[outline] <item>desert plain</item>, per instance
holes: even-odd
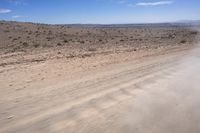
[[[178,133],[196,133],[200,132],[200,102],[199,93],[200,69],[199,31],[197,27],[185,26],[173,24],[155,24],[133,25],[53,25],[30,23],[0,21],[0,133],[55,133],[59,132],[68,133],[129,133],[138,132],[167,133],[171,132]]]

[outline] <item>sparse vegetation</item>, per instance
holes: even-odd
[[[66,26],[35,24],[29,24],[27,27],[26,23],[9,23],[6,25],[0,24],[2,31],[1,39],[0,46],[2,51],[3,48],[6,52],[15,51],[13,52],[22,51],[29,51],[31,52],[35,50],[43,50],[48,49],[48,51],[53,51],[56,49],[64,51],[65,54],[69,54],[73,51],[81,54],[89,52],[92,53],[92,52],[97,53],[96,51],[103,51],[108,48],[114,51],[118,48],[123,50],[126,49],[130,49],[130,52],[137,51],[140,49],[148,49],[150,48],[155,49],[161,47],[167,47],[172,46],[169,44],[191,44],[191,40],[198,34],[198,32],[183,28],[175,27],[158,28],[144,27],[119,28],[111,27],[107,28],[95,27],[82,27],[78,28],[75,26]],[[7,44],[14,45],[8,47],[4,45]],[[2,38],[6,36],[6,39]],[[83,57],[89,57],[88,55]],[[183,36],[185,37],[183,40]],[[148,46],[146,45],[148,42]]]

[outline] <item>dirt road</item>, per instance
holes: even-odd
[[[83,71],[78,74],[62,81],[48,84],[41,81],[33,82],[29,81],[29,87],[22,89],[12,89],[22,85],[1,88],[0,99],[0,133],[34,133],[38,132],[45,133],[65,132],[70,133],[134,133],[132,132],[143,133],[147,132],[150,133],[200,133],[200,92],[199,88],[200,74],[200,55],[197,48],[195,50],[174,52],[169,54],[161,54],[147,57],[132,61],[132,60],[88,71]]]

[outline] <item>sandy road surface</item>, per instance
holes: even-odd
[[[135,132],[142,133],[146,132],[159,133],[200,133],[200,92],[199,88],[200,74],[200,55],[197,48],[197,50],[177,52],[148,57],[143,58],[139,60],[129,61],[112,65],[93,71],[89,71],[82,72],[81,76],[76,77],[50,86],[47,84],[41,88],[37,88],[37,84],[31,84],[29,89],[21,90],[8,89],[1,88],[0,99],[0,133],[20,133],[39,132],[43,133],[46,132],[51,133],[55,132],[80,133],[130,133]]]

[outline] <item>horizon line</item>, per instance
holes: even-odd
[[[129,23],[52,23],[38,22],[28,21],[24,21],[8,20],[0,20],[0,21],[9,22],[25,23],[41,24],[52,25],[129,25],[133,24],[131,25],[148,24],[166,24],[181,23],[187,23],[196,22],[200,22],[200,19],[196,19],[198,20],[182,20],[176,21],[160,22],[137,22],[133,23],[135,22]]]

